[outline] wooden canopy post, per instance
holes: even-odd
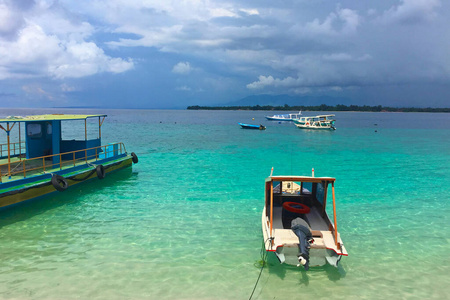
[[[101,127],[105,119],[105,117],[103,117],[103,118],[100,122],[100,115],[98,121],[99,119],[99,140],[101,137]]]
[[[21,123],[19,121],[19,160],[21,161],[22,156],[21,155],[21,125],[20,127]]]
[[[270,184],[270,234],[269,238],[272,238],[273,235],[272,233],[273,227],[273,182],[271,179]],[[274,240],[272,239],[271,240],[271,244],[273,247],[274,243]]]
[[[11,131],[15,124],[15,121],[11,127],[10,126],[9,122],[7,122],[7,127],[6,129],[0,125],[0,126],[7,134],[7,139],[8,157],[8,175],[10,179],[11,177],[11,168],[10,164],[11,160],[10,153],[11,148],[10,145],[10,131]]]
[[[9,121],[7,124],[7,140],[8,156],[8,176],[11,177],[11,173],[10,158],[10,134]]]
[[[340,246],[338,242],[338,236],[337,223],[336,208],[335,199],[335,195],[334,182],[332,182],[332,191],[333,205],[333,209],[334,225],[334,229],[335,243],[338,249],[340,248]]]
[[[326,213],[326,206],[327,198],[328,182],[326,181],[323,182],[324,188],[324,195],[322,211],[322,217],[324,217]]]

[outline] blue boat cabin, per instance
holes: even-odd
[[[101,145],[101,137],[94,139],[76,140],[62,140],[61,120],[53,120],[49,121],[42,121],[26,122],[26,157],[27,159],[51,155],[86,149],[97,147]],[[52,156],[52,164],[59,164],[59,156]],[[75,158],[85,157],[85,153],[81,152],[75,152]],[[95,150],[87,150],[87,157],[95,155]],[[71,159],[67,153],[63,158]]]

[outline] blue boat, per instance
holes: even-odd
[[[237,123],[242,127],[240,128],[247,129],[252,129],[265,130],[266,128],[265,126],[261,125],[256,125],[241,123]]]
[[[89,180],[102,179],[109,173],[120,169],[131,168],[132,163],[137,163],[138,159],[135,153],[128,153],[123,143],[112,143],[105,145],[101,145],[101,128],[106,115],[75,115],[54,114],[50,115],[39,115],[23,117],[8,117],[0,120],[0,127],[6,134],[6,143],[0,145],[0,209],[55,192],[62,192],[76,184]],[[81,132],[76,133],[73,121],[78,121],[78,126]],[[63,129],[61,125],[69,123]],[[74,135],[78,139],[71,139]],[[88,132],[88,119],[90,127]]]

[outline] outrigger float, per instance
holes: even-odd
[[[327,177],[314,177],[314,171],[312,176],[269,176],[265,181],[265,203],[262,215],[262,229],[265,243],[265,251],[274,253],[281,263],[304,267],[306,271],[311,266],[322,266],[326,264],[336,267],[343,256],[349,256],[337,230],[337,224],[334,185],[335,178]],[[333,224],[329,219],[326,209],[328,189],[331,183],[333,207]]]
[[[112,143],[105,145],[101,145],[101,127],[107,115],[102,114],[94,115],[76,115],[52,114],[50,115],[38,115],[23,117],[8,117],[0,120],[0,129],[5,130],[7,143],[0,145],[0,209],[48,194],[57,191],[61,192],[76,184],[95,178],[102,179],[109,173],[121,169],[131,167],[132,163],[138,163],[138,156],[134,153],[128,153],[123,143]],[[72,139],[63,140],[63,134],[62,125],[76,120],[84,122],[84,139],[77,140]],[[96,138],[88,139],[87,120],[93,121],[95,126],[98,118],[98,134]],[[12,132],[18,141],[12,142]]]

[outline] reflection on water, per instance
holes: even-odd
[[[118,187],[122,184],[133,182],[133,178],[137,177],[137,172],[133,172],[131,168],[127,168],[111,173],[106,174],[105,178],[100,181],[96,178],[70,187],[63,192],[57,192],[23,202],[17,204],[0,210],[1,215],[0,224],[0,229],[4,226],[17,222],[20,222],[46,212],[48,212],[55,208],[75,202],[84,201],[80,196],[98,192],[99,189],[107,189],[113,187]]]

